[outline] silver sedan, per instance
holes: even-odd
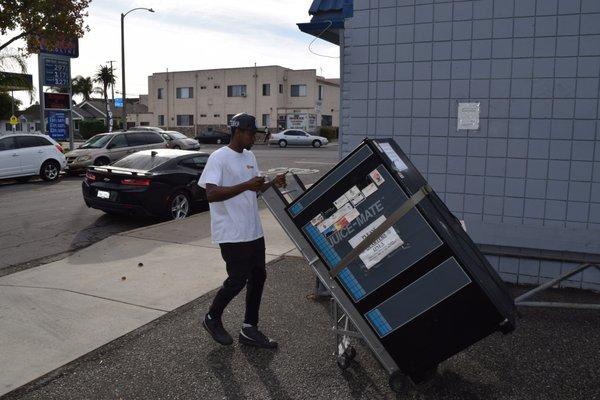
[[[161,134],[167,142],[167,146],[173,149],[192,150],[196,150],[200,149],[200,145],[198,141],[194,139],[188,137],[184,134],[176,131],[162,131]]]
[[[328,139],[324,137],[312,135],[302,130],[296,129],[288,129],[270,136],[269,144],[276,144],[282,147],[297,145],[312,146],[316,148],[328,144]]]

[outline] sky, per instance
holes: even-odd
[[[339,78],[339,47],[318,39],[308,50],[313,37],[300,31],[295,23],[311,21],[307,12],[313,0],[118,0],[92,0],[86,22],[90,29],[79,41],[79,58],[72,60],[71,73],[73,77],[77,75],[93,76],[100,66],[112,59],[117,79],[115,90],[120,92],[121,60],[120,14],[136,7],[154,8],[155,14],[140,9],[131,13],[125,17],[125,43],[127,98],[147,93],[147,77],[156,72],[236,67],[271,65],[278,65],[295,69],[316,69],[318,74],[330,78]],[[28,61],[28,73],[32,74],[34,83],[37,87],[37,55],[32,55]],[[23,106],[30,105],[30,98],[25,94],[14,95],[23,101]],[[13,47],[23,46],[22,42]],[[1,41],[8,39],[2,36]]]

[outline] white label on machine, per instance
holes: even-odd
[[[372,244],[364,251],[359,256],[365,265],[368,270],[373,267],[390,253],[404,244],[403,240],[399,236],[392,226],[390,227]],[[358,246],[366,237],[385,221],[385,216],[381,216],[349,240],[349,244],[354,248]]]
[[[345,205],[349,201],[345,194],[341,196],[341,197],[334,201],[334,206],[335,204],[336,209],[339,209]]]
[[[388,157],[392,162],[396,168],[400,171],[406,170],[408,168],[404,162],[403,162],[399,156],[393,149],[389,143],[380,143],[381,148]]]
[[[384,179],[381,175],[380,172],[376,169],[369,174],[369,175],[373,182],[378,186],[379,186],[386,181]]]
[[[364,197],[367,197],[377,191],[377,185],[373,183],[370,184],[364,188],[363,188],[362,192]]]

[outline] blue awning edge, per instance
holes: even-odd
[[[307,23],[298,23],[297,25],[301,31],[316,37],[318,37],[331,43],[339,45],[339,31],[344,28],[344,20],[353,16],[353,0],[314,0],[309,10],[309,15],[313,15],[311,21]]]

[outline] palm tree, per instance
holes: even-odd
[[[114,85],[115,81],[115,76],[113,72],[110,67],[106,66],[100,66],[94,77],[94,82],[101,83],[105,102],[106,106],[106,122],[108,130],[111,131],[112,127],[110,126],[109,117],[108,89],[110,85]]]
[[[19,51],[8,48],[0,51],[0,71],[8,71],[15,70],[23,74],[27,73],[27,68],[26,57]],[[35,91],[33,87],[32,89],[28,91],[31,102],[33,102]]]
[[[90,100],[92,94],[98,93],[102,94],[102,89],[98,87],[94,87],[93,81],[91,77],[84,77],[79,75],[72,79],[72,95],[82,95],[84,101]]]

